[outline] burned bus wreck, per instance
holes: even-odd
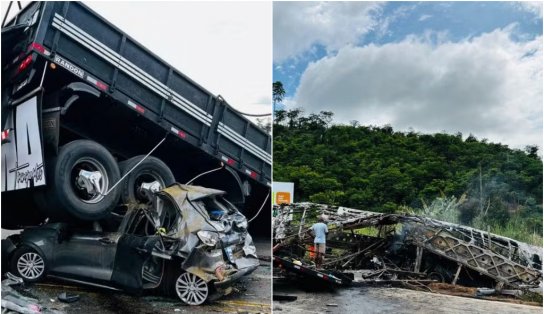
[[[20,235],[14,235],[3,241],[9,255],[11,272],[28,282],[36,282],[48,276],[79,283],[135,293],[139,293],[145,289],[158,289],[166,295],[177,296],[184,304],[199,305],[206,301],[230,293],[231,285],[243,276],[249,274],[259,266],[256,250],[251,237],[247,231],[248,224],[245,216],[223,197],[226,192],[195,186],[175,184],[154,194],[153,201],[148,204],[139,204],[129,207],[116,224],[112,216],[108,220],[85,225],[78,225],[63,223],[49,223],[39,227],[26,228]]]
[[[440,282],[480,288],[490,288],[496,291],[507,289],[514,289],[518,295],[529,290],[542,294],[542,248],[532,246],[515,240],[468,227],[410,214],[392,214],[371,212],[347,208],[308,203],[293,204],[274,207],[274,248],[275,264],[286,273],[315,278],[335,284],[370,283],[400,283],[409,287],[421,286],[429,283]],[[329,229],[326,258],[322,269],[316,269],[312,261],[313,249],[313,239],[309,228],[318,216],[324,217]]]

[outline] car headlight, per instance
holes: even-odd
[[[212,247],[216,245],[219,239],[219,236],[215,233],[207,231],[198,231],[197,234],[198,238],[206,245],[208,246],[212,246]]]
[[[243,220],[236,222],[236,226],[237,228],[242,230],[246,230],[248,226],[247,220],[243,219],[245,220]]]

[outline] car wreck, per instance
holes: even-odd
[[[27,282],[36,282],[48,277],[138,294],[145,289],[156,289],[167,295],[177,297],[184,303],[190,305],[199,305],[208,300],[228,294],[234,282],[255,270],[259,265],[255,247],[247,230],[248,224],[245,216],[224,197],[225,192],[197,186],[175,184],[155,193],[150,186],[145,192],[153,196],[148,204],[132,204],[127,207],[126,212],[114,214],[106,220],[91,223],[69,224],[62,222],[50,222],[38,227],[27,228],[21,234],[13,235],[2,241],[3,253],[7,254],[11,272]]]
[[[481,288],[483,294],[502,291],[517,296],[528,291],[542,294],[542,248],[533,246],[508,238],[472,228],[411,214],[393,214],[372,212],[342,207],[307,203],[274,206],[274,259],[276,270],[288,275],[300,276],[334,285],[350,285],[358,283],[398,283],[411,288],[416,288],[432,283],[443,283]],[[312,262],[313,240],[309,226],[319,216],[324,217],[329,229],[326,258],[322,269],[317,269]]]

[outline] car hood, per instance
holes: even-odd
[[[207,197],[219,195],[225,195],[226,193],[225,191],[197,186],[179,184],[175,184],[165,189],[164,188],[163,192],[167,193],[177,201],[180,205],[186,198],[187,200],[194,201]]]

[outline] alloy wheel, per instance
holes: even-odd
[[[20,256],[17,262],[17,269],[20,275],[25,279],[33,280],[39,278],[43,273],[45,269],[45,264],[43,258],[39,254],[32,252],[27,252]]]
[[[195,275],[187,272],[185,272],[179,276],[176,282],[176,292],[179,298],[185,303],[191,305],[199,305],[203,303],[206,299],[208,295],[208,286],[206,282],[202,279]]]

